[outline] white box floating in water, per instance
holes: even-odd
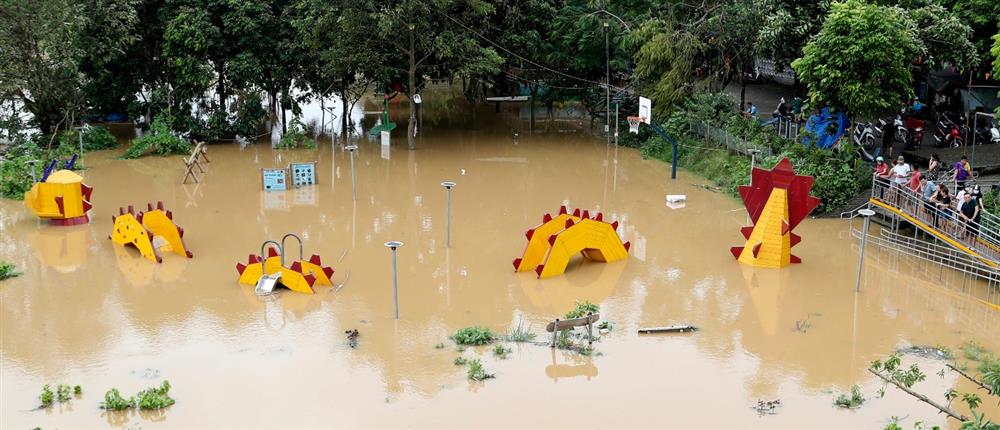
[[[677,203],[686,201],[686,195],[666,195],[666,201],[669,203]]]

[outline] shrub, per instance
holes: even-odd
[[[513,351],[500,344],[494,345],[493,351],[494,355],[501,359],[506,359],[508,354]]]
[[[61,384],[57,386],[56,395],[57,393],[57,400],[61,403],[68,402],[71,398],[71,388],[69,385]]]
[[[453,364],[457,366],[467,365],[468,361],[467,359],[461,356],[459,356],[454,360]]]
[[[293,149],[297,148],[316,149],[316,142],[308,134],[305,126],[297,116],[289,125],[286,132],[282,137],[279,143],[275,148],[280,149]]]
[[[112,135],[108,129],[102,126],[91,126],[84,129],[83,134],[83,149],[86,151],[95,151],[115,148],[118,144],[117,139]],[[61,132],[59,138],[60,146],[65,146],[72,149],[69,155],[79,152],[80,140],[79,131],[75,129]]]
[[[103,409],[120,411],[128,408],[132,406],[134,402],[132,398],[125,399],[127,398],[122,397],[118,389],[113,388],[105,393],[104,400],[100,406]]]
[[[477,326],[476,326],[459,329],[451,338],[459,345],[483,345],[491,343],[494,339],[494,335],[489,329]]]
[[[78,395],[82,395],[82,388],[80,385],[76,385],[73,389],[75,395],[80,396]]]
[[[27,162],[31,160],[38,160],[35,167],[39,176],[44,162],[41,151],[35,143],[29,140],[21,139],[14,143],[0,159],[0,197],[19,200],[23,199],[23,194],[31,188],[32,184],[31,167]]]
[[[478,359],[472,359],[468,361],[468,366],[467,375],[470,380],[477,381],[481,381],[495,377],[495,375],[486,372],[480,360]]]
[[[20,272],[17,272],[15,266],[11,263],[3,261],[0,261],[0,280],[4,280],[15,277],[20,275]]]
[[[600,309],[599,306],[585,300],[584,302],[576,301],[576,308],[566,313],[565,316],[566,319],[571,319],[584,317],[588,315],[588,313],[598,314]]]
[[[174,404],[175,400],[170,397],[168,393],[171,386],[168,380],[164,380],[160,387],[154,387],[143,390],[138,393],[136,397],[136,405],[141,409],[147,410],[164,408]]]
[[[530,324],[526,327],[523,326],[523,322],[519,321],[516,327],[511,328],[508,332],[505,337],[506,340],[512,342],[531,342],[537,336],[531,332],[531,328]]]
[[[54,400],[54,394],[51,389],[49,384],[45,384],[42,388],[42,391],[39,397],[42,407],[47,407],[51,406]]]
[[[186,139],[175,135],[169,128],[165,119],[158,117],[153,122],[150,132],[132,142],[132,146],[121,156],[126,159],[132,159],[140,157],[148,151],[152,150],[157,154],[163,156],[174,154],[186,154],[190,152],[192,148],[190,142]]]
[[[846,394],[841,394],[835,399],[834,404],[839,407],[843,408],[854,409],[861,406],[866,400],[861,392],[859,385],[852,385],[850,396]]]

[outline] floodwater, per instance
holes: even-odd
[[[874,394],[881,385],[865,370],[869,362],[907,345],[941,345],[954,349],[969,340],[1000,350],[1000,314],[979,302],[958,276],[900,263],[889,253],[869,249],[861,294],[854,293],[858,249],[847,221],[807,219],[795,231],[804,238],[793,250],[804,262],[782,270],[754,269],[737,264],[728,247],[743,244],[739,229],[747,220],[740,201],[706,189],[704,181],[683,171],[671,182],[668,166],[579,132],[511,133],[522,124],[489,108],[477,112],[474,126],[427,120],[416,151],[406,151],[403,120],[387,152],[376,141],[362,140],[356,159],[357,201],[352,200],[350,155],[327,139],[315,150],[274,151],[267,144],[210,146],[208,171],[201,183],[182,185],[181,157],[116,160],[117,151],[87,155],[85,181],[95,188],[91,224],[75,227],[52,227],[37,221],[20,201],[0,201],[0,259],[14,262],[26,274],[0,284],[0,428],[525,428],[881,428],[895,415],[907,428],[917,421],[955,426],[930,407],[890,387],[882,399]],[[633,244],[627,261],[607,264],[574,260],[565,275],[538,281],[532,273],[513,273],[511,262],[526,245],[524,232],[562,204],[603,212]],[[447,336],[463,326],[482,325],[500,333],[523,321],[545,342],[544,324],[571,309],[578,299],[601,304],[601,318],[615,323],[590,357],[534,344],[509,344],[513,354],[501,361],[486,346],[459,352]],[[238,285],[235,264],[287,232],[302,236],[306,258],[314,252],[336,270],[333,287],[318,287],[315,296],[281,290],[274,296],[256,297],[251,286]],[[166,252],[160,265],[107,240],[118,207],[159,201],[171,209],[194,259]],[[127,395],[169,378],[176,404],[158,412],[105,412],[98,408],[104,392],[114,386]],[[282,192],[261,192],[260,169],[317,160],[319,185]],[[973,389],[950,372],[938,377],[943,361],[908,358],[921,364],[929,378],[915,387],[941,401],[947,388]],[[36,410],[41,385],[81,384],[84,396],[45,410]],[[453,360],[460,355],[480,358],[496,378],[474,384]],[[399,239],[399,320],[393,320],[391,253],[382,243]],[[858,383],[870,400],[857,410],[837,410],[832,400]],[[683,323],[699,326],[698,333],[638,336],[637,328]],[[451,248],[445,248],[445,179],[458,182],[452,193]],[[759,415],[752,407],[759,400],[782,400],[774,414]],[[686,207],[673,209],[665,205],[665,194],[687,194]],[[344,331],[359,329],[358,347],[349,348]],[[983,405],[996,420],[1000,415],[989,399]]]

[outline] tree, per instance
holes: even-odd
[[[809,1],[785,0],[761,0],[767,13],[759,30],[757,51],[762,55],[772,59],[779,65],[786,66],[796,59],[802,56],[804,46],[819,32],[823,21],[829,10],[830,0]]]
[[[908,14],[916,26],[918,39],[925,49],[926,53],[926,63],[936,69],[952,64],[963,70],[975,67],[980,63],[976,48],[971,39],[973,32],[972,28],[942,6],[935,4],[931,4],[917,9],[909,10]]]
[[[387,2],[377,14],[379,32],[383,40],[394,52],[389,64],[402,72],[408,82],[402,91],[412,99],[425,85],[425,76],[434,79],[468,78],[490,76],[498,72],[502,59],[493,48],[484,46],[480,42],[481,38],[474,30],[475,26],[494,11],[494,6],[486,2],[474,1],[466,2],[455,0],[395,0]],[[416,111],[411,107],[407,129],[408,149],[416,149]]]
[[[792,66],[801,81],[806,85],[812,103],[817,106],[824,104],[859,116],[871,117],[897,106],[912,95],[910,66],[921,50],[915,26],[900,8],[867,4],[859,0],[848,0],[841,3],[834,3],[817,37],[805,46],[803,57],[793,62]]]
[[[994,76],[1000,76],[1000,31],[997,34],[993,36],[994,43],[991,51],[994,57],[993,66],[993,70]],[[996,110],[997,115],[1000,115],[1000,106],[998,106]],[[1000,92],[998,92],[998,97],[1000,97]]]

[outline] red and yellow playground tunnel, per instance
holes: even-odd
[[[608,223],[603,221],[603,214],[599,213],[592,218],[587,210],[576,209],[571,216],[564,205],[555,217],[550,214],[544,214],[542,224],[526,232],[528,243],[521,257],[512,261],[516,272],[535,271],[540,279],[564,274],[571,258],[579,252],[587,259],[604,262],[611,262],[627,259],[630,242],[623,242],[617,233],[618,222]]]

